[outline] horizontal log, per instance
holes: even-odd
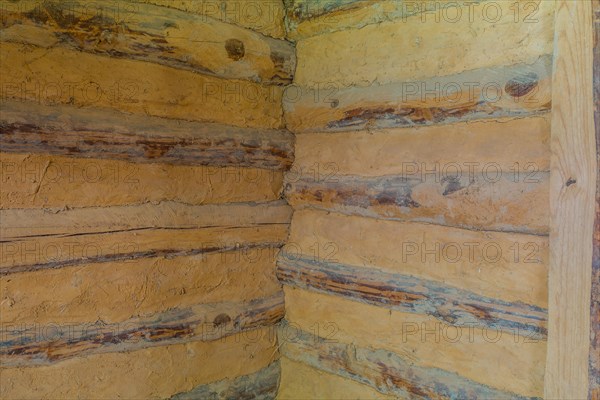
[[[365,86],[402,81],[418,80],[441,75],[452,75],[475,69],[534,63],[541,55],[553,53],[554,13],[554,2],[536,0],[522,4],[498,2],[491,5],[487,4],[447,2],[407,2],[399,6],[401,14],[405,5],[409,14],[414,7],[422,11],[426,8],[431,11],[393,21],[388,21],[314,36],[297,42],[298,67],[293,82],[302,87],[314,88],[328,82],[340,87],[356,85]],[[345,22],[344,17],[335,12],[328,20],[333,27]],[[330,1],[318,2],[308,1],[309,10],[317,4],[331,4]],[[354,7],[346,1],[335,1],[344,7]],[[394,17],[394,4],[387,4],[388,9]],[[368,2],[364,1],[354,5],[358,8]],[[369,21],[369,10],[364,15],[365,21]],[[313,57],[322,53],[327,57]],[[356,56],[360,54],[360,62],[356,62]]]
[[[287,334],[293,338],[299,329],[312,333],[334,342],[350,344],[357,348],[365,348],[385,350],[397,354],[418,366],[441,369],[461,376],[472,381],[503,391],[526,397],[543,397],[543,385],[547,342],[533,337],[516,335],[512,332],[492,330],[476,325],[460,327],[448,325],[430,316],[402,312],[346,299],[339,296],[333,296],[284,286],[286,310],[286,317],[292,328]],[[280,343],[290,340],[285,336]]]
[[[328,14],[337,13],[341,10],[354,10],[366,5],[363,0],[323,0],[319,1],[301,0],[288,0],[285,2],[286,18],[287,27],[291,27],[301,22],[307,20],[311,20],[323,15]]]
[[[395,274],[405,274],[464,289],[482,296],[512,302],[520,302],[546,308],[548,303],[547,283],[549,258],[548,237],[512,233],[482,232],[426,224],[391,221],[310,210],[295,211],[288,241],[279,255],[293,262],[298,256],[312,260],[353,265]]]
[[[410,14],[402,9],[400,1],[346,0],[347,1],[333,0],[318,2],[307,0],[287,0],[285,6],[285,22],[288,38],[298,41],[309,37],[350,28],[361,28],[371,23],[376,23]]]
[[[333,178],[342,175],[381,176],[399,174],[418,176],[434,172],[441,176],[474,173],[481,174],[485,168],[497,167],[514,174],[516,179],[523,179],[540,171],[548,171],[550,167],[550,113],[524,118],[503,118],[496,120],[472,121],[452,124],[384,129],[372,131],[328,132],[297,135],[296,139],[294,164],[289,174],[292,178],[301,174],[311,174],[317,179],[329,176]]]
[[[150,62],[207,75],[232,79],[245,79],[266,84],[291,84],[295,67],[295,50],[291,43],[261,35],[253,31],[217,20],[205,15],[200,16],[170,8],[118,0],[103,2],[101,7],[91,7],[84,2],[37,1],[20,3],[4,10],[0,40],[4,42],[24,43],[44,47],[63,47],[99,55]]]
[[[188,12],[209,17],[254,30],[268,36],[284,39],[286,32],[283,20],[284,14],[284,6],[282,0],[253,0],[251,3],[246,0],[137,0],[133,0],[138,2],[149,3],[167,7],[171,7]]]
[[[0,76],[1,100],[29,101],[47,105],[72,105],[78,108],[111,109],[140,115],[220,123],[241,127],[264,128],[279,128],[283,127],[281,102],[283,88],[279,86],[267,86],[245,80],[236,80],[208,76],[142,61],[100,56],[60,47],[43,48],[24,44],[3,42],[0,51],[0,67],[4,73]]]
[[[346,214],[393,220],[423,222],[468,229],[528,233],[540,235],[548,235],[549,213],[549,171],[538,172],[532,177],[515,178],[514,174],[493,168],[481,174],[466,174],[439,178],[434,175],[423,176],[395,175],[378,177],[340,176],[316,180],[311,176],[302,176],[287,182],[285,192],[290,204],[296,209],[309,207],[334,211]]]
[[[180,393],[170,398],[174,400],[218,399],[275,399],[277,395],[281,370],[279,362],[273,362],[268,366],[252,374],[241,376],[236,378],[226,379],[197,387],[188,392]]]
[[[2,340],[0,344],[1,367],[21,367],[54,364],[71,358],[88,356],[92,354],[115,352],[127,352],[154,346],[161,346],[194,341],[215,341],[242,332],[263,327],[268,327],[278,322],[284,315],[282,292],[268,298],[256,299],[247,303],[227,303],[205,304],[184,308],[175,308],[155,314],[132,318],[119,323],[109,324],[58,325],[52,324],[47,326],[34,324],[16,325],[3,325]]]
[[[326,339],[298,329],[292,325],[283,322],[278,333],[283,337],[281,350],[284,357],[310,366],[318,371],[322,371],[369,385],[381,392],[381,396],[394,395],[398,398],[425,399],[511,399],[523,399],[528,398],[517,394],[499,390],[487,385],[481,384],[454,373],[437,368],[420,366],[412,360],[392,352],[379,349],[365,348]]]
[[[277,348],[272,332],[272,328],[264,328],[231,336],[225,339],[208,342],[199,341],[173,345],[153,347],[126,353],[106,353],[74,358],[67,361],[51,365],[34,367],[4,368],[0,370],[0,397],[5,398],[33,399],[48,398],[52,399],[89,398],[108,400],[119,398],[135,399],[168,398],[183,391],[188,391],[199,385],[234,377],[252,374],[270,364],[277,356]]]
[[[0,153],[0,209],[21,208],[52,208],[106,206],[117,206],[150,202],[175,201],[193,205],[241,202],[265,202],[279,199],[282,188],[283,171],[244,167],[228,166],[224,167],[206,166],[172,165],[160,163],[133,163],[127,161],[25,153]]]
[[[295,361],[284,356],[280,358],[281,370],[281,381],[277,399],[286,400],[327,399],[337,398],[342,394],[349,399],[374,400],[391,400],[396,399],[396,397],[384,394],[361,382],[337,375],[337,371],[332,373],[326,372],[321,369],[314,368],[302,362]],[[286,350],[294,344],[287,344],[283,343],[281,348]]]
[[[368,25],[401,19],[406,23],[407,17],[429,11],[426,19],[440,21],[444,8],[451,8],[447,13],[448,17],[453,10],[452,0],[441,0],[436,4],[426,0],[409,1],[398,0],[328,0],[315,2],[311,0],[288,0],[286,4],[286,17],[287,37],[297,41],[318,35],[354,28],[362,28]],[[430,14],[434,12],[441,14],[436,17]],[[472,3],[481,1],[477,0]]]
[[[127,261],[145,258],[203,255],[234,250],[249,254],[261,249],[273,249],[283,245],[287,234],[288,226],[280,224],[271,224],[254,227],[233,228],[229,227],[167,230],[159,229],[120,232],[105,234],[82,235],[21,240],[14,242],[0,242],[0,276],[16,273],[58,268],[96,263]]]
[[[38,153],[94,158],[109,158],[141,163],[164,163],[182,165],[227,166],[263,168],[270,169],[287,169],[293,160],[293,137],[289,132],[278,130],[234,127],[216,123],[204,123],[131,115],[103,110],[84,110],[66,106],[44,106],[29,102],[4,101],[0,115],[0,146],[3,152]]]
[[[0,276],[0,289],[3,301],[1,320],[3,324],[21,325],[62,324],[82,324],[98,321],[106,323],[118,323],[139,315],[150,315],[174,308],[184,308],[199,304],[226,302],[247,302],[257,298],[268,297],[280,291],[281,287],[275,275],[277,247],[256,247],[245,250],[241,249],[227,252],[174,257],[160,257],[112,262],[85,264],[51,270],[29,272]]]
[[[466,326],[481,326],[486,328],[507,332],[513,331],[525,335],[532,335],[545,339],[547,334],[547,310],[539,307],[522,303],[504,301],[479,295],[460,288],[406,275],[389,273],[374,269],[336,263],[316,262],[301,258],[293,260],[282,258],[278,261],[277,276],[282,283],[302,289],[315,291],[344,297],[348,299],[403,312],[429,315],[449,325]]]
[[[275,247],[283,245],[289,224],[291,209],[281,201],[267,203],[191,206],[170,202],[129,206],[86,208],[48,211],[20,209],[0,211],[3,224],[0,228],[0,275],[49,268],[57,268],[72,265],[135,259],[152,257],[203,254],[236,249],[245,251],[255,247]]]
[[[257,204],[251,203],[193,206],[174,202],[163,202],[155,205],[147,204],[112,207],[97,207],[57,210],[53,212],[48,210],[1,210],[0,215],[4,224],[0,229],[3,241],[13,241],[36,237],[102,233],[151,229],[188,229],[212,227],[242,227],[273,224],[288,224],[291,216],[291,211],[284,201]]]
[[[399,127],[444,124],[481,119],[528,116],[550,111],[551,101],[551,87],[552,55],[538,56],[532,64],[519,64],[476,69],[447,76],[433,75],[420,81],[414,80],[383,84],[379,82],[363,87],[339,84],[330,80],[324,80],[318,88],[312,89],[295,82],[296,86],[287,87],[284,99],[286,127],[295,133],[368,130]]]

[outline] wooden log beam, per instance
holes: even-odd
[[[336,24],[345,13],[361,10],[369,6],[370,1],[360,0],[348,0],[344,1],[338,0],[321,1],[291,0],[285,0],[285,21],[287,33],[287,37],[293,40],[297,40],[323,32],[337,30],[345,28],[345,26]],[[313,20],[321,20],[321,30],[314,29],[313,33],[308,31],[302,24]],[[393,3],[398,6],[398,2],[388,2]]]
[[[151,347],[130,352],[117,352],[87,355],[87,357],[76,357],[64,362],[34,367],[24,367],[4,368],[0,369],[0,397],[5,398],[47,398],[68,399],[80,397],[87,398],[115,399],[121,397],[131,399],[168,398],[183,391],[191,390],[196,386],[234,377],[251,374],[265,367],[278,358],[276,340],[273,339],[273,327],[266,327],[256,330],[242,333],[218,340],[207,342],[197,341],[164,346]]]
[[[289,175],[312,174],[316,180],[343,175],[380,176],[400,174],[420,176],[432,171],[445,175],[477,173],[481,174],[486,167],[495,167],[515,173],[516,179],[535,174],[536,171],[550,171],[550,112],[539,116],[463,122],[453,124],[385,129],[373,131],[328,132],[296,135],[294,163]]]
[[[87,158],[26,153],[0,153],[0,209],[21,208],[52,208],[106,206],[117,206],[150,202],[175,201],[192,205],[246,202],[265,202],[279,199],[282,189],[283,171],[249,167],[223,166],[172,165],[161,163],[141,163],[109,159]]]
[[[0,346],[0,368],[50,365],[71,358],[111,352],[126,352],[156,346],[161,346],[194,341],[214,341],[249,330],[271,326],[279,321],[284,315],[283,292],[272,296],[258,299],[245,303],[222,303],[197,305],[186,308],[176,308],[150,315],[137,317],[118,323],[102,324],[45,325],[31,324],[3,325]]]
[[[257,204],[235,204],[192,206],[171,202],[167,202],[156,205],[148,204],[128,206],[86,208],[48,211],[22,209],[0,210],[0,218],[3,223],[0,229],[0,275],[87,263],[114,261],[151,257],[201,254],[228,250],[258,247],[275,247],[283,245],[291,216],[291,209],[281,201]]]
[[[338,397],[341,392],[349,399],[374,400],[397,400],[397,397],[390,395],[386,395],[376,390],[369,385],[347,378],[315,368],[307,364],[283,356],[280,358],[281,370],[281,381],[278,394],[278,398],[282,400],[317,399],[332,399]],[[312,383],[309,385],[305,384],[308,382]]]
[[[469,229],[515,232],[548,235],[549,208],[543,201],[548,198],[549,172],[537,172],[534,177],[523,177],[515,179],[515,174],[501,170],[498,175],[490,176],[482,174],[463,174],[457,177],[434,175],[425,176],[409,173],[381,177],[337,176],[318,178],[308,175],[298,177],[289,175],[285,191],[289,202],[295,209],[312,208],[331,210],[345,214],[393,220],[423,222]]]
[[[409,80],[384,84],[374,84],[363,87],[343,85],[326,80],[315,89],[300,85],[288,87],[284,96],[284,109],[287,128],[296,133],[311,132],[347,131],[442,124],[480,119],[533,115],[549,111],[551,104],[551,87],[552,55],[539,56],[532,64],[521,64],[477,69],[446,76],[437,76],[421,80]]]
[[[496,389],[487,385],[476,382],[455,373],[432,367],[422,366],[417,362],[399,354],[381,349],[365,348],[340,342],[334,338],[324,338],[302,330],[284,320],[277,331],[283,356],[308,365],[318,370],[327,372],[370,385],[385,395],[394,395],[400,398],[423,399],[479,399],[483,398],[494,399],[528,399],[532,398]]]
[[[165,7],[115,0],[103,2],[101,6],[75,2],[66,3],[52,0],[39,0],[6,5],[3,14],[0,37],[0,41],[35,45],[46,48],[53,47],[62,47],[95,54],[150,62],[207,75],[231,79],[245,79],[265,84],[285,85],[292,82],[295,65],[295,50],[291,43],[261,35],[251,30],[222,22],[207,16],[200,16]]]
[[[245,253],[243,249],[225,252],[187,256],[147,258],[114,262],[83,264],[70,267],[0,276],[0,289],[3,301],[0,323],[4,325],[84,324],[99,320],[108,323],[116,323],[141,315],[152,315],[174,308],[185,308],[200,304],[227,302],[241,303],[273,295],[282,288],[275,275],[278,248],[255,248]]]
[[[456,10],[458,3],[452,0],[442,0],[434,2],[427,0],[322,0],[318,1],[310,0],[286,0],[285,20],[288,38],[299,41],[315,36],[348,29],[359,29],[371,24],[402,19],[406,23],[408,17],[425,13],[425,18],[440,23],[443,16],[448,20],[456,20],[456,13],[463,13],[465,9]],[[475,4],[486,0],[476,0],[472,2],[471,7],[479,5]]]
[[[474,325],[461,327],[446,324],[434,317],[421,314],[409,313],[352,300],[341,296],[331,295],[284,286],[286,310],[286,318],[293,328],[289,334],[293,336],[297,329],[309,332],[319,332],[319,335],[329,340],[353,345],[357,347],[386,350],[403,356],[415,364],[439,368],[500,390],[526,397],[543,397],[544,360],[546,355],[546,341],[527,336],[516,335],[512,332],[492,330],[484,326]],[[490,368],[490,363],[494,363],[494,368]]]
[[[333,13],[342,10],[354,10],[366,5],[364,0],[324,0],[320,1],[300,0],[285,0],[284,4],[286,9],[286,22],[288,27],[296,25],[300,22],[318,17],[327,14]]]
[[[142,3],[147,3],[174,8],[199,15],[206,16],[225,22],[241,26],[261,33],[265,35],[277,38],[283,38],[287,35],[284,24],[284,7],[283,0],[254,0],[250,2],[246,0],[179,0],[175,1],[171,0],[133,0]]]
[[[466,290],[407,275],[390,273],[371,268],[359,267],[337,263],[319,262],[294,256],[294,259],[280,258],[278,262],[277,276],[282,283],[299,288],[345,297],[349,299],[404,312],[429,315],[451,325],[464,326],[475,325],[506,332],[515,332],[515,334],[534,335],[539,338],[545,338],[547,332],[546,328],[547,310],[519,302],[508,302],[475,294]]]
[[[593,29],[592,2],[560,0],[556,4],[555,48],[554,73],[552,85],[552,142],[550,201],[551,208],[548,329],[548,346],[545,381],[545,399],[578,399],[587,397],[589,393],[590,319],[590,300],[593,252],[592,245],[595,210],[595,188],[598,170],[594,132],[593,59]]]
[[[0,67],[3,73],[0,77],[0,87],[3,100],[29,101],[49,105],[72,105],[78,108],[111,109],[140,115],[208,122],[214,122],[241,127],[266,128],[278,129],[283,127],[281,98],[284,90],[281,86],[268,86],[246,80],[236,80],[204,75],[143,61],[110,57],[59,47],[42,48],[25,44],[3,42],[0,48]]]
[[[279,362],[275,361],[268,366],[252,374],[222,380],[208,384],[198,386],[190,391],[179,393],[170,398],[173,400],[219,399],[275,399],[277,395],[281,370]]]
[[[283,130],[232,127],[224,124],[195,122],[125,114],[111,111],[82,109],[66,106],[46,106],[33,103],[7,100],[2,102],[2,110],[0,114],[0,147],[3,152],[55,154],[81,157],[117,159],[144,163],[157,162],[181,165],[200,165],[250,167],[273,169],[288,169],[293,160],[293,135]]]
[[[373,85],[385,85],[397,82],[419,81],[442,75],[448,76],[479,69],[534,63],[540,56],[552,54],[554,1],[533,0],[525,3],[497,2],[461,2],[427,1],[423,2],[408,0],[407,6],[417,8],[420,15],[353,28],[318,35],[298,41],[296,49],[299,62],[293,82],[302,87],[317,88],[329,82],[339,88],[355,85],[363,87]],[[333,15],[330,19],[332,25],[345,22],[343,18]],[[307,5],[312,6],[329,3],[325,1],[315,2],[308,0]],[[387,4],[388,10],[394,13],[394,4]],[[369,21],[368,7],[363,16]],[[315,54],[326,54],[326,57],[314,57]],[[360,62],[356,62],[356,56],[360,54]],[[472,79],[470,83],[481,82]],[[340,4],[347,1],[335,1]]]
[[[0,230],[3,242],[39,237],[93,234],[151,229],[189,229],[218,226],[225,227],[242,227],[273,224],[288,225],[292,210],[282,201],[273,202],[256,204],[250,203],[197,206],[192,206],[174,202],[164,202],[156,205],[148,204],[112,207],[99,207],[81,208],[52,211],[44,210],[2,210],[0,214],[3,224]]]
[[[352,265],[363,265],[390,273],[398,273],[420,278],[463,289],[481,296],[512,302],[520,302],[546,308],[548,303],[547,281],[548,267],[548,238],[533,235],[485,231],[480,232],[428,224],[402,222],[360,217],[307,209],[295,211],[288,241],[279,255],[292,260],[297,256],[313,260]]]

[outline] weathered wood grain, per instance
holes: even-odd
[[[2,295],[0,322],[4,325],[84,324],[99,320],[105,323],[118,323],[140,315],[150,315],[174,308],[185,308],[200,304],[227,302],[248,302],[257,298],[268,297],[280,291],[281,286],[275,275],[275,261],[278,251],[276,247],[257,247],[226,252],[184,256],[147,258],[113,262],[85,264],[69,267],[0,276],[0,291]]]
[[[339,397],[342,392],[347,399],[376,400],[397,400],[395,396],[387,395],[379,392],[370,386],[361,382],[347,378],[312,367],[304,363],[293,360],[282,355],[280,359],[281,369],[281,381],[278,393],[278,400],[331,399]],[[282,349],[286,349],[286,345],[282,343]]]
[[[379,176],[402,174],[406,176],[420,176],[434,172],[440,176],[475,173],[481,174],[486,167],[496,167],[515,174],[515,180],[535,176],[536,171],[548,171],[550,167],[550,113],[524,118],[504,118],[493,120],[463,122],[452,124],[384,129],[372,131],[331,132],[296,135],[294,166],[289,173],[292,178],[301,174],[312,174],[316,180],[328,177],[335,178],[342,175]]]
[[[464,174],[460,177],[448,176],[440,178],[432,176],[415,177],[401,174],[381,177],[339,176],[317,180],[312,176],[302,176],[287,182],[285,192],[289,202],[296,209],[312,207],[347,214],[394,220],[423,222],[469,229],[515,232],[547,235],[549,222],[548,192],[549,184],[549,172],[538,172],[534,178],[515,181],[515,175],[493,169],[493,175],[473,174]]]
[[[552,103],[552,149],[550,199],[551,213],[550,236],[549,301],[548,330],[548,351],[545,380],[545,398],[585,398],[589,394],[590,302],[593,252],[592,247],[595,210],[595,187],[598,171],[594,130],[593,59],[593,23],[591,2],[561,1],[556,2],[555,52]]]
[[[400,3],[396,1],[378,2],[374,1],[354,0],[341,1],[337,0],[321,1],[285,0],[285,20],[287,37],[293,40],[297,40],[323,33],[345,29],[352,27],[360,27],[387,19],[392,19],[396,16],[406,15],[398,10]],[[351,17],[357,18],[352,14],[359,14],[362,18],[362,24]],[[380,11],[380,15],[372,15],[375,9],[379,10],[382,6],[386,11]]]
[[[204,304],[183,308],[178,307],[154,314],[135,317],[118,323],[104,324],[41,325],[28,323],[21,325],[3,325],[3,333],[0,345],[0,367],[10,367],[48,365],[71,358],[110,352],[126,352],[153,346],[158,346],[195,341],[213,341],[245,331],[273,325],[284,316],[283,292],[273,296],[254,300],[247,303],[228,303]]]
[[[25,153],[0,153],[0,209],[21,208],[49,208],[113,206],[151,202],[176,201],[193,205],[239,202],[265,202],[279,199],[282,189],[283,171],[258,168],[229,166],[224,167],[208,166],[173,165],[161,163],[140,163],[117,160]]]
[[[593,246],[593,254],[591,284],[592,286],[591,296],[590,321],[590,348],[589,377],[589,393],[588,398],[592,400],[600,400],[600,174],[598,174],[596,185],[596,211],[594,231],[592,244]],[[594,112],[596,144],[596,157],[597,165],[600,166],[600,0],[593,0],[592,4],[593,8],[594,38],[594,58],[593,73],[594,101],[595,107]]]
[[[44,106],[29,102],[4,101],[0,115],[0,148],[2,152],[39,153],[95,158],[106,158],[149,163],[157,162],[181,165],[202,165],[248,167],[275,169],[288,169],[293,160],[293,135],[283,130],[277,130],[234,127],[216,123],[204,123],[125,114],[110,111],[81,109],[67,106]]]
[[[79,108],[110,109],[142,115],[220,123],[242,127],[263,128],[283,128],[281,100],[284,88],[277,86],[267,86],[245,80],[225,79],[167,67],[163,65],[141,61],[109,57],[58,47],[43,48],[24,44],[3,42],[0,48],[0,67],[3,73],[0,77],[1,96],[3,100],[29,101],[47,105],[73,105]]]
[[[427,79],[435,76],[452,75],[475,69],[534,63],[541,55],[552,54],[554,1],[535,0],[527,2],[530,6],[501,1],[491,5],[472,3],[454,2],[447,16],[441,12],[425,13],[398,20],[372,24],[356,29],[350,29],[314,36],[297,42],[298,67],[295,74],[294,83],[302,87],[315,88],[331,82],[337,87],[356,86],[384,85],[389,83]],[[442,2],[426,2],[426,6],[432,8],[443,6]],[[457,7],[463,14],[455,17]],[[409,6],[419,6],[418,2],[412,2]],[[309,0],[308,5],[314,7],[315,3]],[[315,4],[331,4],[331,2],[319,2]],[[331,19],[332,23],[337,19],[335,15]],[[346,5],[345,1],[334,2]],[[365,1],[355,6],[365,5]],[[327,55],[322,58],[314,55]]]
[[[539,307],[517,302],[508,302],[478,295],[463,289],[407,275],[389,273],[374,269],[321,261],[317,262],[299,257],[293,260],[280,258],[278,262],[277,276],[282,283],[302,289],[312,290],[403,312],[430,315],[450,325],[464,326],[475,325],[506,332],[512,331],[516,334],[531,335],[541,338],[546,336],[547,310]]]
[[[440,124],[492,118],[527,116],[549,111],[551,104],[551,85],[552,55],[539,55],[531,64],[518,64],[475,69],[453,75],[427,77],[422,80],[411,80],[384,84],[377,82],[365,87],[339,84],[331,80],[324,80],[318,88],[311,89],[301,85],[288,87],[283,98],[286,124],[287,128],[296,133],[332,131],[346,131]]]
[[[293,262],[298,257],[312,260],[361,266],[394,274],[405,274],[460,288],[482,296],[512,302],[520,302],[546,308],[548,303],[547,279],[549,258],[548,238],[533,235],[493,232],[479,232],[427,224],[391,221],[312,210],[298,210],[294,215],[289,238],[280,255]]]
[[[254,0],[250,1],[246,0],[133,0],[138,2],[149,3],[177,9],[196,14],[210,17],[218,20],[248,28],[269,36],[277,38],[284,38],[286,33],[284,23],[284,6],[282,0]]]
[[[299,40],[318,35],[354,28],[362,28],[368,25],[401,19],[406,23],[408,17],[414,15],[425,14],[424,20],[438,23],[442,21],[458,21],[465,9],[456,9],[461,4],[450,0],[442,0],[434,2],[427,0],[333,0],[287,0],[286,5],[286,19],[287,37],[293,40]],[[474,0],[471,7],[483,0]]]
[[[113,400],[120,397],[130,399],[168,398],[178,393],[191,390],[196,386],[229,378],[251,374],[267,366],[277,358],[277,346],[272,333],[272,328],[262,328],[210,342],[199,341],[165,346],[160,346],[124,353],[106,353],[73,358],[56,364],[34,367],[4,368],[0,369],[0,396],[4,398],[37,399],[44,398],[63,399],[80,397],[108,400]]]
[[[84,2],[45,1],[27,1],[4,9],[0,33],[0,40],[6,42],[25,43],[47,48],[62,47],[107,56],[145,61],[213,76],[232,79],[246,79],[256,82],[282,85],[291,83],[295,66],[295,49],[289,42],[264,36],[252,31],[205,16],[199,16],[169,8],[145,4],[114,0],[103,2],[101,8],[91,7]]]
[[[543,397],[544,362],[546,353],[546,342],[531,337],[515,336],[511,332],[490,330],[478,325],[460,328],[444,324],[434,317],[396,311],[335,296],[284,286],[286,310],[286,318],[292,327],[287,334],[293,338],[298,330],[315,333],[324,338],[334,342],[350,344],[358,348],[382,349],[397,354],[418,366],[438,368],[499,390],[527,397]],[[285,336],[280,342],[285,343]]]
[[[99,207],[59,210],[36,210],[22,209],[0,210],[0,217],[3,223],[0,229],[0,275],[49,268],[57,268],[71,265],[124,260],[151,257],[201,254],[229,250],[283,245],[291,215],[291,209],[281,201],[257,204],[235,204],[191,206],[170,202],[129,206]]]
[[[268,366],[252,374],[219,381],[197,387],[188,392],[180,393],[170,398],[174,400],[218,399],[245,399],[268,400],[275,399],[277,395],[281,370],[279,362],[273,362]]]
[[[386,350],[359,347],[330,339],[326,339],[302,330],[284,321],[279,329],[282,356],[310,366],[319,371],[323,371],[366,384],[378,390],[383,398],[387,395],[393,395],[397,398],[426,399],[520,399],[529,398],[517,394],[499,390],[487,385],[476,382],[456,374],[439,368],[422,366],[410,359]]]
[[[3,241],[12,241],[38,237],[100,233],[114,231],[153,229],[188,229],[219,226],[224,227],[241,227],[265,224],[289,224],[291,209],[282,201],[256,204],[252,203],[194,206],[173,202],[163,202],[155,205],[149,204],[109,207],[78,208],[61,210],[3,210],[0,215],[4,224],[0,229]]]

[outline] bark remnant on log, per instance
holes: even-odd
[[[478,295],[468,291],[428,280],[405,275],[389,273],[366,267],[358,267],[348,265],[313,261],[299,258],[292,260],[280,258],[278,262],[277,277],[285,284],[299,288],[340,296],[374,305],[399,311],[433,316],[447,324],[459,326],[480,326],[500,331],[526,335],[534,335],[539,339],[545,339],[547,332],[547,309],[518,302],[508,302]]]

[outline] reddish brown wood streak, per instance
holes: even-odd
[[[327,128],[331,129],[342,128],[357,126],[363,126],[381,121],[386,121],[396,127],[420,125],[426,125],[442,123],[449,120],[459,120],[474,119],[474,117],[515,115],[516,116],[532,114],[534,112],[522,111],[515,111],[507,110],[485,102],[478,101],[468,104],[461,104],[455,107],[444,107],[378,108],[366,108],[360,107],[346,111],[344,118],[328,123]],[[534,88],[537,83],[528,89],[508,87],[514,89],[521,97]],[[539,108],[542,111],[549,109],[550,104],[546,104]]]
[[[241,28],[234,30],[242,38],[250,36],[255,40],[263,40],[270,50],[261,56],[265,61],[273,58],[284,61],[271,64],[257,65],[247,61],[242,75],[232,71],[236,68],[226,68],[226,64],[216,71],[208,67],[211,63],[201,57],[208,55],[193,53],[193,41],[187,42],[182,46],[169,41],[168,29],[178,29],[178,22],[189,23],[191,19],[201,30],[203,23],[210,28],[210,21],[175,10],[157,8],[151,5],[136,4],[129,7],[128,12],[136,16],[117,21],[113,15],[119,15],[119,6],[124,7],[117,2],[106,2],[102,13],[92,12],[88,9],[81,13],[71,9],[75,3],[64,5],[56,1],[44,1],[36,5],[32,10],[24,12],[3,11],[2,29],[9,28],[17,24],[27,24],[47,29],[47,34],[56,37],[57,45],[95,54],[108,55],[112,57],[142,60],[208,75],[233,79],[238,78],[247,79],[267,84],[282,85],[292,83],[295,61],[294,47],[285,41],[262,36]],[[245,57],[244,43],[235,37],[222,43],[233,64]],[[241,69],[238,62],[237,69]]]
[[[245,331],[275,324],[284,316],[283,294],[280,292],[270,297],[257,299],[244,303],[230,303],[199,305],[183,309],[173,309],[148,316],[132,318],[122,322],[98,325],[92,324],[68,324],[63,326],[52,324],[44,327],[34,323],[3,324],[0,345],[1,366],[26,366],[55,363],[65,359],[98,353],[127,351],[155,346],[192,341],[211,341],[230,336]],[[51,332],[55,327],[59,331],[56,335]]]
[[[459,326],[470,324],[516,334],[531,335],[541,339],[547,335],[547,310],[539,307],[518,302],[508,302],[483,296],[444,284],[411,276],[386,272],[370,267],[358,267],[344,264],[330,263],[299,258],[287,259],[283,257],[278,260],[277,276],[283,283],[303,289],[316,291],[343,297],[373,305],[411,313],[430,315],[448,324]]]
[[[406,359],[401,355],[382,349],[363,348],[345,344],[335,339],[326,339],[298,329],[284,320],[279,331],[282,354],[289,358],[309,365],[314,368],[364,383],[373,387],[382,393],[394,395],[399,398],[430,399],[499,399],[503,398],[520,399],[527,398],[513,393],[505,392],[438,368],[420,366],[412,360]]]
[[[332,179],[317,180],[307,175],[290,180],[286,186],[286,196],[291,205],[297,207],[314,207],[348,214],[407,221],[428,222],[471,229],[479,229],[528,233],[544,235],[548,234],[547,209],[542,207],[534,208],[528,205],[546,194],[549,172],[539,171],[531,182],[520,181],[516,182],[506,173],[493,183],[479,176],[472,178],[465,175],[458,179],[452,179],[428,177],[423,178],[402,174],[377,177],[347,176],[338,176]],[[485,194],[492,188],[505,194],[502,198],[494,198]],[[416,192],[427,190],[431,193],[422,205]],[[502,207],[511,207],[511,213],[500,213],[496,211]],[[468,208],[463,205],[472,204]]]
[[[89,116],[83,111],[68,107],[49,107],[19,102],[7,101],[2,103],[2,113],[0,119],[0,147],[3,152],[36,153],[125,160],[136,162],[161,162],[170,164],[251,167],[270,169],[288,169],[293,161],[293,137],[290,133],[278,130],[238,128],[217,124],[170,120],[153,117],[138,118],[134,116],[112,112],[95,110],[93,116]]]

